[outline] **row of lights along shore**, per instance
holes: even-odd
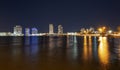
[[[88,35],[92,34],[96,36],[103,34],[106,35],[113,35],[120,36],[120,32],[120,28],[118,28],[119,31],[114,31],[110,29],[107,29],[109,28],[102,26],[104,27],[100,27],[96,30],[92,27],[85,29],[87,28],[81,28],[80,31],[75,32],[71,32],[63,33],[63,26],[62,25],[58,25],[58,31],[56,34],[54,31],[54,25],[53,24],[49,24],[49,32],[47,33],[39,33],[37,28],[27,28],[23,29],[22,26],[18,25],[17,25],[13,28],[13,32],[0,32],[0,36],[35,36],[50,35],[87,35],[88,33]],[[23,32],[24,30],[24,34]]]

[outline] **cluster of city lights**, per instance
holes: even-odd
[[[13,32],[0,32],[0,36],[36,36],[51,35],[80,35],[78,36],[87,35],[91,35],[96,36],[103,35],[107,36],[108,35],[113,35],[120,36],[120,32],[119,31],[117,32],[114,31],[109,29],[106,27],[105,26],[97,28],[96,31],[94,28],[90,27],[89,29],[81,28],[80,31],[76,32],[69,32],[63,33],[63,29],[62,25],[58,25],[58,32],[56,33],[54,33],[54,28],[53,24],[49,24],[49,32],[43,33],[38,33],[38,32],[37,28],[33,28],[29,29],[31,28],[26,28],[24,29],[25,33],[23,35],[23,30],[22,26],[18,25],[17,25],[13,28]]]

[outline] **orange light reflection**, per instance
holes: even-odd
[[[86,61],[91,59],[92,57],[92,40],[90,35],[88,38],[88,42],[87,40],[87,37],[85,36],[84,35],[84,39],[83,52],[83,59]]]
[[[109,55],[108,46],[107,37],[99,37],[99,39],[100,43],[98,47],[99,47],[98,50],[98,55],[101,62],[101,63],[106,65],[107,63],[108,65],[109,59]]]

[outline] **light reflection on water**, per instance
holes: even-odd
[[[84,58],[82,59],[87,60],[88,58],[88,49],[89,47],[87,45],[87,39],[85,35],[84,38],[84,43],[83,52],[83,56]]]
[[[92,58],[92,41],[91,36],[88,37],[88,41],[87,38],[87,36],[84,36],[84,40],[83,51],[83,58],[85,61],[93,59]]]
[[[107,64],[109,63],[109,52],[108,48],[109,48],[107,40],[107,37],[99,37],[99,41],[100,41],[98,48],[99,46],[98,51],[98,55],[101,63],[106,65]]]
[[[114,47],[116,48],[112,48],[115,50],[113,50],[116,55],[115,57],[114,55],[114,59],[116,59],[120,60],[120,39],[116,38],[114,42]]]
[[[48,37],[14,37],[0,38],[0,56],[1,54],[2,58],[0,58],[1,63],[0,64],[1,65],[6,62],[6,57],[10,60],[7,60],[10,64],[16,65],[25,65],[21,67],[24,68],[22,69],[26,68],[25,66],[29,66],[27,68],[31,68],[42,69],[47,70],[45,69],[54,70],[60,70],[65,69],[74,70],[72,69],[79,70],[77,69],[86,70],[103,70],[110,69],[114,70],[115,69],[119,70],[120,68],[120,38],[116,38],[100,37],[82,36],[83,37],[69,36],[65,37],[59,36],[61,37],[54,37],[52,36]],[[11,68],[11,65],[9,65],[8,68]],[[5,68],[5,66],[1,66],[4,68]]]

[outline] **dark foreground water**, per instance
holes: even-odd
[[[120,70],[120,38],[116,38],[98,37],[83,37],[70,36],[66,37],[0,37],[0,70]]]

